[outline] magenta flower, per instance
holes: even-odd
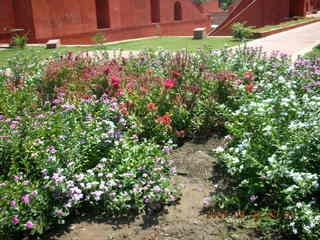
[[[25,203],[30,203],[30,201],[29,194],[27,194],[22,197],[22,201]]]
[[[17,125],[15,124],[11,124],[10,127],[12,129],[16,129],[17,127]]]
[[[13,216],[12,219],[12,224],[16,225],[19,224],[20,221],[19,220],[18,216]]]
[[[31,196],[35,196],[39,194],[38,193],[37,191],[33,191],[31,194],[33,195]]]
[[[32,229],[34,225],[33,224],[31,221],[27,221],[27,223],[25,224],[27,228]]]

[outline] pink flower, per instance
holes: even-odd
[[[15,207],[16,205],[16,201],[14,200],[10,202],[10,206]]]
[[[29,194],[27,194],[22,197],[22,201],[25,203],[30,203],[30,201]]]
[[[58,215],[62,215],[63,214],[63,210],[59,209],[58,209],[54,212]]]
[[[31,182],[27,180],[26,180],[22,183],[25,185],[27,185]]]
[[[255,78],[255,74],[252,72],[245,72],[244,74],[244,78],[248,80],[253,80]]]
[[[173,79],[169,79],[165,81],[164,86],[167,88],[173,88],[174,86],[174,80]]]
[[[19,220],[18,216],[13,216],[12,219],[12,224],[16,225],[19,224],[20,221]]]
[[[253,194],[250,198],[251,201],[255,201],[258,197],[254,195]]]
[[[31,221],[27,221],[26,226],[26,227],[30,229],[33,228],[33,223]]]
[[[31,194],[33,195],[31,196],[35,196],[39,194],[38,193],[37,191],[33,191]]]
[[[15,124],[11,124],[10,127],[12,129],[16,129],[17,127],[17,125]]]

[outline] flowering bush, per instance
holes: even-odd
[[[216,203],[236,209],[244,210],[289,212],[293,214],[288,218],[282,218],[275,222],[281,222],[281,226],[294,234],[311,238],[318,238],[320,220],[319,195],[319,133],[320,127],[319,122],[320,100],[318,83],[319,77],[319,59],[299,59],[293,67],[283,64],[283,70],[279,71],[278,66],[276,72],[268,71],[263,73],[250,91],[243,85],[238,88],[237,96],[243,104],[235,111],[225,108],[225,114],[228,119],[226,126],[232,136],[229,140],[225,149],[221,148],[215,150],[216,154],[221,158],[227,169],[228,173],[232,176],[234,183],[230,194],[214,196]]]
[[[176,192],[170,187],[169,176],[176,171],[165,159],[165,154],[171,150],[171,145],[160,147],[145,140],[139,142],[135,133],[135,129],[120,109],[121,102],[114,98],[109,98],[105,95],[98,99],[94,96],[84,98],[79,102],[74,102],[63,93],[59,93],[59,97],[52,102],[46,102],[42,108],[32,114],[10,118],[1,115],[0,142],[1,175],[0,180],[0,232],[16,234],[20,232],[41,233],[56,222],[63,223],[63,219],[76,209],[86,204],[98,207],[106,214],[126,214],[157,207],[161,204],[170,204],[176,200]]]

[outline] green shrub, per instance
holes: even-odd
[[[233,38],[237,40],[244,40],[252,38],[254,35],[254,30],[253,32],[254,27],[246,27],[245,24],[240,23],[236,23],[231,26],[232,34]]]
[[[10,44],[10,46],[15,47],[22,49],[24,49],[25,48],[28,41],[28,38],[27,34],[23,35],[16,34],[16,35],[12,37]]]
[[[93,39],[94,42],[100,46],[101,46],[107,42],[107,39],[104,33],[100,32],[99,32],[95,34],[92,39]]]

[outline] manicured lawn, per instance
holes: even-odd
[[[175,51],[180,50],[185,48],[190,51],[194,51],[199,48],[208,47],[217,49],[222,48],[226,46],[234,46],[240,43],[235,41],[230,37],[222,38],[208,38],[201,40],[194,40],[190,37],[159,37],[157,38],[148,39],[142,40],[138,40],[127,42],[111,44],[104,47],[105,50],[112,50],[116,49],[129,50],[141,50],[147,48],[156,48],[160,47],[171,51]],[[60,54],[65,53],[69,50],[76,52],[82,51],[95,50],[100,49],[96,46],[76,47],[62,47],[57,50],[51,49],[49,50],[44,47],[31,47],[27,47],[25,50],[11,49],[0,50],[0,66],[6,63],[8,59],[12,57],[17,54],[31,54],[32,51],[44,58],[51,56],[55,54]]]
[[[255,29],[254,31],[257,32],[264,32],[273,30],[286,27],[295,25],[303,23],[312,21],[318,19],[314,17],[305,17],[307,18],[302,18],[297,20],[287,21],[277,25],[270,25],[260,28]]]
[[[217,49],[222,48],[226,45],[231,46],[238,44],[238,42],[233,41],[232,37],[220,38],[222,37],[214,38],[210,37],[202,40],[193,40],[192,37],[159,37],[145,40],[141,40],[122,43],[112,45],[110,48],[115,49],[120,48],[124,50],[140,50],[143,48],[155,48],[159,47],[173,51],[176,51],[185,48],[191,51],[194,51],[199,48],[208,47]]]

